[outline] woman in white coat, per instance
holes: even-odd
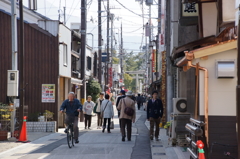
[[[103,116],[104,120],[103,124],[103,128],[102,132],[104,133],[106,126],[106,122],[108,122],[108,126],[107,129],[108,133],[112,133],[110,131],[110,126],[111,118],[113,118],[114,114],[113,106],[111,101],[108,99],[110,98],[108,94],[105,95],[105,100],[102,101],[101,108],[101,112],[103,112]]]

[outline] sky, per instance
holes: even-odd
[[[124,49],[128,52],[134,51],[136,53],[140,51],[140,46],[145,45],[145,38],[144,34],[143,25],[148,22],[149,12],[149,7],[144,4],[142,5],[138,2],[134,0],[109,0],[110,4],[110,13],[113,13],[115,15],[114,24],[114,32],[116,43],[115,47],[118,51],[120,40],[120,27],[122,22],[123,30],[123,45]],[[59,21],[64,21],[63,14],[63,7],[66,7],[66,24],[70,29],[71,23],[80,23],[81,6],[81,0],[38,0],[38,7],[37,11],[53,20],[58,20],[59,14],[59,9],[61,17]],[[94,49],[97,49],[98,37],[98,30],[97,23],[98,17],[97,13],[98,7],[98,0],[87,0],[87,33],[91,33],[94,34]],[[105,0],[102,3],[102,33],[104,41],[104,45],[106,45],[106,37],[107,31],[106,27],[107,25],[105,8],[107,7],[107,1]],[[151,14],[153,26],[157,26],[157,5],[152,5]],[[91,47],[92,43],[92,37],[89,35],[87,38],[87,42]],[[24,5],[28,6],[28,1],[24,0]],[[143,15],[148,18],[143,18],[137,15]],[[156,29],[154,29],[154,35],[156,35]],[[156,0],[154,0],[154,4],[156,4]]]

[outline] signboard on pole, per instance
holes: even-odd
[[[156,72],[156,51],[157,50],[153,49],[152,54],[152,72]]]
[[[112,87],[113,76],[112,71],[112,67],[110,67],[109,70],[109,80],[108,78],[109,87]]]
[[[42,84],[42,103],[55,103],[55,84]]]

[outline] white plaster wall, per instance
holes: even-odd
[[[43,20],[43,18],[38,15],[30,10],[29,10],[25,8],[24,9],[23,11],[24,15],[24,21],[26,21],[30,23],[36,23],[37,25],[38,21],[39,20]],[[11,13],[11,2],[6,0],[0,0],[0,9],[5,11],[9,13],[10,15]],[[17,9],[16,7],[16,14],[18,18],[19,16],[19,12],[18,5],[16,5]]]
[[[235,21],[235,0],[222,0],[222,9],[223,13],[222,11],[223,15],[222,13],[223,22]]]
[[[202,14],[203,30],[203,35],[204,37],[214,35],[216,34],[217,24],[217,10],[216,3],[214,2],[212,3],[202,3]],[[210,26],[212,27],[209,27]]]
[[[59,42],[61,42],[67,44],[67,55],[68,53],[67,62],[68,60],[67,66],[64,66],[63,63],[63,44],[59,45],[59,75],[62,76],[71,78],[71,31],[65,26],[61,24],[59,26]]]
[[[200,66],[207,68],[209,72],[209,84],[208,82],[209,88],[209,98],[208,96],[209,102],[209,115],[220,116],[236,116],[236,94],[237,76],[237,72],[236,70],[235,77],[236,78],[228,78],[218,79],[216,76],[216,60],[226,60],[237,59],[237,49],[232,49],[234,50],[230,50],[209,56],[207,60],[203,60],[197,59],[193,61],[193,64],[196,64],[196,62],[199,62]],[[199,82],[199,97],[200,115],[204,115],[204,71],[200,71]],[[235,65],[236,69],[237,71],[237,65]]]

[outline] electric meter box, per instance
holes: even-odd
[[[19,80],[19,71],[17,70],[8,70],[7,77],[7,96],[18,96]]]

